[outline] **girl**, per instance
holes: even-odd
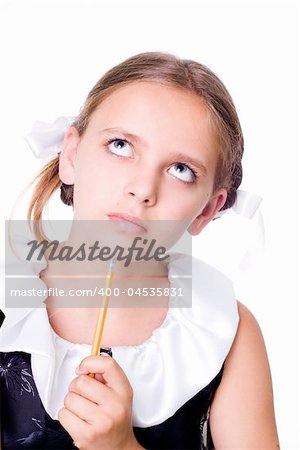
[[[133,261],[128,268],[118,260],[115,272],[124,293],[107,313],[100,356],[89,356],[97,314],[97,308],[80,304],[68,309],[53,289],[59,285],[59,273],[67,277],[78,273],[78,262],[53,260],[48,249],[42,261],[31,265],[37,286],[49,289],[38,308],[6,309],[2,329],[1,358],[3,448],[67,449],[76,447],[82,450],[123,449],[275,449],[279,447],[274,414],[271,376],[262,334],[256,321],[248,309],[235,299],[230,282],[225,276],[197,259],[192,259],[192,287],[189,291],[185,255],[174,255],[168,260],[151,260],[151,284],[145,274],[145,263]],[[92,89],[79,115],[67,129],[59,153],[41,171],[29,208],[28,219],[33,221],[35,235],[40,239],[44,236],[41,224],[43,210],[51,195],[60,187],[62,202],[73,207],[74,219],[67,241],[59,244],[61,249],[67,245],[73,248],[81,241],[78,224],[102,222],[114,231],[124,245],[132,235],[155,236],[169,248],[186,232],[196,236],[222,210],[226,210],[234,204],[242,177],[241,161],[243,150],[242,132],[233,102],[222,82],[204,65],[163,53],[143,53],[130,58],[107,72]],[[184,293],[183,300],[180,295],[159,297],[159,289],[177,289],[180,284]],[[137,288],[154,288],[155,297],[140,297]],[[107,273],[107,261],[97,260],[97,273]],[[152,224],[156,221],[162,225],[162,234],[154,232]],[[84,239],[91,243],[94,232],[83,232]],[[106,234],[100,232],[100,243],[104,242]],[[90,260],[84,266],[92,269]],[[129,295],[129,285],[135,294]]]

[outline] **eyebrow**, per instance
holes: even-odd
[[[146,145],[146,143],[143,139],[138,136],[128,132],[123,129],[119,127],[117,128],[108,128],[101,130],[101,132],[118,133],[120,133],[133,142],[136,142],[141,144]]]
[[[177,153],[175,153],[170,155],[170,157],[174,159],[180,161],[182,160],[195,166],[201,171],[204,176],[207,176],[208,172],[208,171],[205,165],[199,160],[192,158],[189,156],[181,152]],[[135,142],[141,144],[145,146],[147,145],[145,141],[140,137],[131,133],[128,132],[121,128],[116,128],[112,127],[114,128],[107,128],[100,131],[104,133],[106,132],[113,133],[120,133],[125,136],[125,138],[133,142]]]

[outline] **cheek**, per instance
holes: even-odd
[[[174,189],[168,197],[172,201],[168,201],[166,205],[166,215],[171,217],[175,220],[192,220],[198,213],[202,211],[209,197],[209,192],[200,192],[202,191],[193,192],[188,189],[185,190],[179,190],[176,194],[176,202],[174,202]]]
[[[112,179],[112,170],[107,163],[106,158],[100,154],[100,150],[98,151],[92,149],[88,152],[84,152],[85,149],[82,149],[81,153],[79,153],[75,171],[75,183],[79,184],[83,190],[98,190],[98,186],[105,185]],[[85,156],[84,153],[88,153],[88,157]]]
[[[75,179],[74,195],[75,197],[75,207],[79,208],[83,211],[90,211],[97,206],[100,209],[102,205],[105,208],[108,202],[111,203],[113,196],[117,193],[119,193],[122,186],[122,181],[124,177],[124,171],[109,168],[105,162],[94,161],[94,163],[85,164],[80,167],[80,171],[76,174]]]

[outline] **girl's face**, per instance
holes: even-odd
[[[131,82],[117,89],[100,104],[91,116],[85,133],[80,137],[75,127],[71,127],[66,134],[61,153],[59,173],[62,181],[67,184],[74,184],[74,218],[85,220],[109,220],[110,213],[122,213],[134,216],[142,221],[161,220],[182,222],[191,234],[198,234],[224,204],[226,199],[225,188],[213,193],[214,179],[218,155],[215,135],[203,100],[191,92],[153,82]]]

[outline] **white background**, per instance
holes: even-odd
[[[197,255],[215,264],[233,277],[238,297],[255,315],[263,331],[271,365],[278,430],[282,449],[300,449],[300,440],[296,430],[299,426],[299,291],[298,287],[299,269],[298,255],[299,173],[298,157],[299,143],[297,128],[299,124],[297,79],[299,75],[298,12],[295,3],[270,1],[209,2],[175,1],[65,1],[1,1],[1,122],[2,126],[1,147],[1,209],[3,218],[8,218],[14,201],[42,164],[35,159],[24,143],[22,136],[29,131],[35,119],[52,121],[60,115],[75,115],[90,89],[105,70],[138,52],[158,50],[169,52],[204,63],[219,75],[232,95],[240,117],[245,137],[244,176],[242,188],[264,197],[261,209],[264,216],[266,236],[266,249],[245,273],[236,268],[239,243],[248,239],[248,233],[254,230],[249,222],[231,213],[210,225],[201,236],[194,238],[194,250]],[[52,218],[71,217],[68,209],[57,202],[52,208]],[[25,196],[16,212],[15,218],[25,218]]]

